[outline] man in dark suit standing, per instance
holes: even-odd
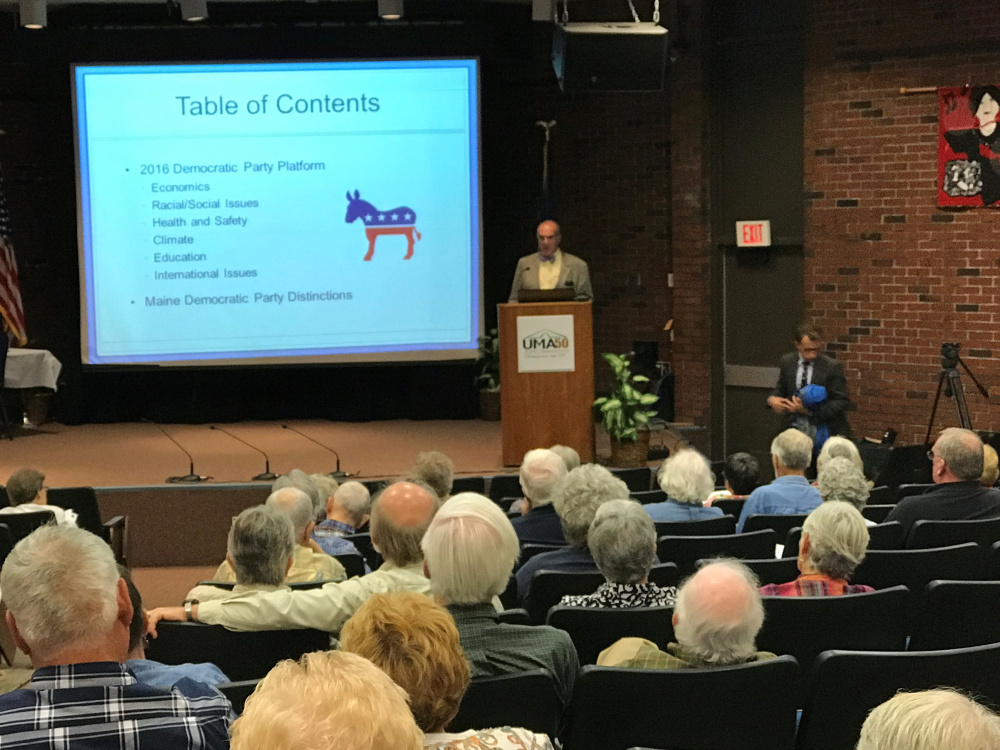
[[[795,345],[797,350],[781,357],[779,378],[776,386],[768,400],[768,406],[776,412],[788,414],[791,422],[798,415],[805,416],[814,427],[825,423],[831,435],[851,435],[846,413],[850,403],[843,367],[837,360],[821,352],[823,344],[821,330],[810,324],[802,324],[797,328]],[[804,386],[809,384],[823,386],[826,390],[826,401],[811,410],[807,408],[798,394]]]

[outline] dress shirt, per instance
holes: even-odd
[[[653,583],[637,584],[627,584],[607,582],[599,587],[595,593],[588,595],[566,595],[558,603],[563,606],[598,608],[609,608],[628,609],[654,607],[674,607],[677,591],[676,587],[660,587]]]
[[[539,288],[543,290],[550,290],[556,288],[562,268],[562,251],[558,249],[551,261],[543,258],[539,252],[540,265],[539,266]]]
[[[579,669],[579,662],[576,650],[568,633],[549,626],[529,626],[501,623],[493,605],[488,603],[469,605],[446,605],[455,621],[459,633],[461,645],[470,664],[472,678],[503,675],[542,668],[551,671],[564,705],[568,705]]]
[[[795,380],[796,386],[796,390],[799,390],[806,385],[811,383],[814,366],[814,362],[805,363],[805,360],[799,357]]]
[[[47,504],[41,505],[29,502],[16,506],[8,506],[0,509],[0,514],[20,514],[31,513],[41,511],[52,511],[57,525],[65,527],[76,527],[77,516],[76,512],[71,509],[64,509],[60,507]]]
[[[753,491],[744,505],[736,528],[737,532],[742,532],[746,519],[752,514],[808,514],[822,503],[822,499],[817,489],[811,485],[805,477],[796,475],[789,475],[776,478],[770,484],[759,487]]]
[[[498,750],[554,750],[550,739],[546,734],[534,733],[526,729],[506,726],[492,729],[472,730],[457,734],[441,733],[425,733],[424,744],[425,750],[481,750],[485,748],[494,748]]]
[[[306,546],[296,543],[293,563],[285,577],[285,582],[307,582],[328,580],[333,581],[342,581],[346,579],[346,572],[342,564],[328,554],[318,553]],[[227,560],[224,560],[214,575],[213,580],[225,582],[236,582],[235,572]]]
[[[347,539],[343,538],[346,534],[354,534],[353,527],[337,521],[327,520],[316,526],[312,534],[312,540],[320,546],[327,555],[333,556],[350,554],[361,555],[354,543]],[[365,566],[366,574],[371,572],[366,561]]]
[[[994,518],[1000,516],[1000,493],[997,489],[981,487],[976,481],[969,482],[955,482],[938,484],[919,495],[905,498],[890,511],[884,522],[899,521],[904,529],[904,534],[908,537],[914,523],[919,520],[972,520]]]
[[[423,560],[407,567],[399,567],[388,561],[371,574],[352,578],[341,583],[329,583],[318,589],[299,591],[281,589],[271,592],[252,592],[231,597],[221,601],[210,601],[199,605],[197,616],[200,622],[222,625],[230,629],[240,631],[311,628],[338,634],[345,621],[373,594],[394,591],[409,591],[426,594],[430,592],[429,582],[423,573]]]
[[[683,503],[669,498],[665,501],[656,503],[645,504],[643,507],[654,522],[693,521],[721,517],[725,514],[720,508],[708,507],[699,504]]]
[[[228,700],[214,689],[184,678],[168,691],[139,683],[123,664],[112,662],[92,662],[41,668],[35,671],[31,682],[24,688],[0,695],[0,747],[30,750],[66,750],[70,748],[100,748],[104,750],[221,750],[229,747],[228,727],[235,716]]]
[[[590,572],[598,570],[589,549],[582,547],[566,547],[566,548],[538,554],[526,562],[516,573],[518,599],[522,607],[526,603],[530,586],[531,580],[535,572],[542,570],[548,570],[572,572]]]
[[[201,663],[186,663],[178,665],[167,665],[156,661],[144,659],[129,659],[125,664],[140,683],[169,690],[174,684],[185,678],[211,686],[231,681],[215,664],[209,662]]]
[[[621,639],[600,653],[597,662],[598,666],[650,669],[707,668],[726,665],[706,663],[676,643],[669,643],[666,652],[660,650],[654,643],[642,638],[629,637]],[[775,654],[768,652],[755,652],[750,658],[738,663],[756,662],[776,658]]]
[[[525,515],[512,519],[511,523],[517,534],[520,544],[536,543],[541,544],[566,544],[561,521],[553,505],[549,504],[534,508]]]
[[[875,590],[870,586],[858,584],[850,584],[844,579],[836,579],[823,574],[810,574],[800,576],[793,581],[781,584],[768,584],[760,588],[760,594],[764,596],[838,596],[848,594],[868,593]]]

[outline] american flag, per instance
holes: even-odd
[[[3,321],[6,334],[15,344],[23,346],[27,341],[16,259],[10,237],[10,218],[7,208],[2,169],[0,167],[0,317]]]

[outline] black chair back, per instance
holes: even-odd
[[[515,502],[517,502],[523,499],[522,497],[507,496],[495,501],[500,508],[509,515],[511,515],[511,509]]]
[[[975,580],[982,576],[982,550],[975,542],[947,547],[924,550],[870,550],[855,571],[851,582],[870,585],[878,590],[904,584],[912,592],[922,592],[930,580]]]
[[[739,499],[733,498],[727,499],[726,498],[714,500],[711,506],[720,508],[724,514],[733,516],[739,518],[741,514],[743,506],[745,505],[746,499]]]
[[[661,489],[654,489],[645,491],[631,492],[629,496],[642,504],[646,504],[662,502],[667,499],[666,493]]]
[[[677,566],[672,563],[660,563],[653,566],[650,570],[648,578],[650,582],[662,588],[674,586],[675,587],[679,585],[681,580],[681,575]]]
[[[784,558],[750,559],[745,559],[741,561],[754,572],[761,585],[786,583],[797,578],[799,573],[795,557],[782,557]]]
[[[776,659],[742,665],[704,669],[623,669],[589,666],[583,668],[577,681],[566,727],[564,746],[573,750],[624,750],[635,746],[683,748],[689,750],[791,750],[794,741],[799,668],[793,657],[782,656]],[[611,696],[616,697],[613,710],[608,710]]]
[[[55,514],[50,510],[44,510],[42,506],[38,506],[40,510],[21,513],[10,513],[0,514],[0,521],[7,526],[14,540],[15,544],[22,539],[29,535],[38,528],[46,524],[55,523]]]
[[[898,522],[894,521],[868,527],[869,537],[868,550],[897,550],[902,548],[904,537],[903,526]],[[801,528],[793,528],[788,533],[784,546],[783,557],[795,557],[798,553],[798,547],[801,534]]]
[[[907,549],[921,549],[950,546],[974,541],[987,551],[995,542],[1000,541],[1000,518],[979,520],[961,520],[943,521],[921,520],[914,523],[906,544]]]
[[[666,536],[691,536],[714,535],[718,534],[727,535],[735,534],[736,518],[732,516],[724,515],[719,517],[689,521],[655,522],[657,537]]]
[[[158,637],[152,640],[146,649],[147,658],[169,664],[213,662],[233,681],[261,679],[282,659],[298,659],[302,654],[330,649],[330,635],[324,631],[309,629],[262,631],[256,632],[233,632],[221,626],[187,622],[160,621],[157,625]]]
[[[365,575],[365,558],[360,554],[347,553],[333,556],[344,566],[348,578]]]
[[[757,637],[757,649],[795,656],[801,666],[803,678],[809,675],[814,661],[821,652],[834,648],[870,651],[905,651],[911,616],[912,593],[902,585],[881,591],[841,596],[791,597],[763,596],[766,615],[763,627]]]
[[[818,656],[811,675],[797,740],[798,750],[853,750],[859,738],[861,727],[869,712],[901,690],[918,691],[943,686],[953,687],[975,695],[994,705],[1000,705],[1000,643],[987,646],[940,651],[891,653],[886,652],[828,651]]]
[[[673,607],[624,609],[569,607],[558,605],[549,610],[546,623],[569,633],[576,648],[581,665],[595,664],[600,653],[622,637],[640,637],[656,643],[663,651],[674,638],[672,621]]]
[[[344,537],[344,538],[353,543],[356,548],[363,557],[372,571],[374,571],[383,564],[383,559],[381,555],[373,546],[371,540],[370,533],[358,533]]]
[[[509,726],[523,727],[537,733],[544,733],[556,737],[562,719],[563,705],[551,673],[543,669],[529,671],[492,677],[473,679],[460,705],[458,713],[449,725],[448,732],[459,732],[490,727]]]
[[[1000,542],[997,542],[992,545],[987,553],[987,558],[985,568],[985,574],[983,577],[989,580],[1000,580]]]
[[[259,680],[255,679],[234,682],[217,684],[215,687],[227,697],[232,705],[234,712],[238,715],[242,714],[247,699],[255,690]]]
[[[933,483],[912,483],[910,484],[902,484],[898,486],[896,493],[896,503],[908,497],[922,494],[927,490],[935,486]]]
[[[472,476],[468,477],[454,477],[452,487],[452,495],[464,492],[471,492],[483,495],[486,493],[486,479],[482,476]]]
[[[5,486],[0,485],[0,508],[4,507],[8,507],[10,505],[9,498],[6,491]]]
[[[5,523],[0,523],[0,568],[2,568],[3,563],[14,547],[15,541],[9,527]]]
[[[540,554],[567,548],[566,545],[543,544],[537,543],[528,543],[521,546],[521,553],[516,567],[518,568],[524,565],[527,561]]]
[[[743,527],[743,533],[747,533],[767,529],[773,529],[778,539],[784,539],[792,528],[801,527],[806,518],[807,514],[752,514],[746,520]]]
[[[1000,581],[949,581],[937,580],[929,583],[924,592],[913,625],[908,649],[912,651],[925,651],[961,648],[1000,643],[1000,617],[996,617],[1000,609]]]
[[[550,608],[558,604],[564,595],[581,595],[594,593],[599,586],[605,582],[604,576],[596,569],[592,572],[575,572],[539,570],[532,576],[525,607],[528,611],[531,622],[535,624],[544,624]]]
[[[870,490],[868,499],[867,501],[869,505],[893,504],[895,502],[896,492],[894,489],[886,485],[874,487]],[[878,521],[881,519],[872,519]]]
[[[323,587],[327,583],[331,581],[303,581],[301,582],[287,582],[284,584],[293,590],[302,591],[318,589]],[[203,585],[210,586],[228,591],[232,591],[237,583],[229,581],[203,580],[196,585]]]
[[[492,477],[489,482],[488,495],[495,502],[503,498],[510,497],[520,497],[522,494],[522,489],[520,483],[520,477],[517,473],[512,475],[496,475]]]
[[[661,562],[671,562],[677,565],[682,576],[693,573],[698,560],[722,556],[743,559],[762,559],[774,556],[776,537],[774,530],[766,529],[761,531],[728,535],[694,536],[668,536],[660,537],[657,542],[657,554]]]
[[[95,491],[92,487],[70,487],[66,488],[53,488],[48,490],[47,499],[52,505],[66,509],[70,509],[77,513],[77,525],[103,538],[106,537],[100,514]]]
[[[498,613],[499,621],[507,624],[522,625],[531,625],[530,617],[526,609],[520,608],[506,609]]]
[[[502,606],[508,610],[518,608],[520,605],[517,589],[517,580],[515,575],[511,575],[505,589],[499,596]]]
[[[862,514],[865,519],[870,520],[877,524],[883,523],[889,514],[895,507],[895,503],[883,504],[871,504],[869,503],[861,509]]]
[[[639,468],[611,468],[610,470],[615,476],[624,481],[630,492],[636,492],[652,490],[653,474],[648,467],[641,467]]]

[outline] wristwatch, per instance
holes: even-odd
[[[199,604],[199,599],[188,599],[183,602],[184,610],[187,622],[196,622],[192,615],[192,609],[193,605]]]

